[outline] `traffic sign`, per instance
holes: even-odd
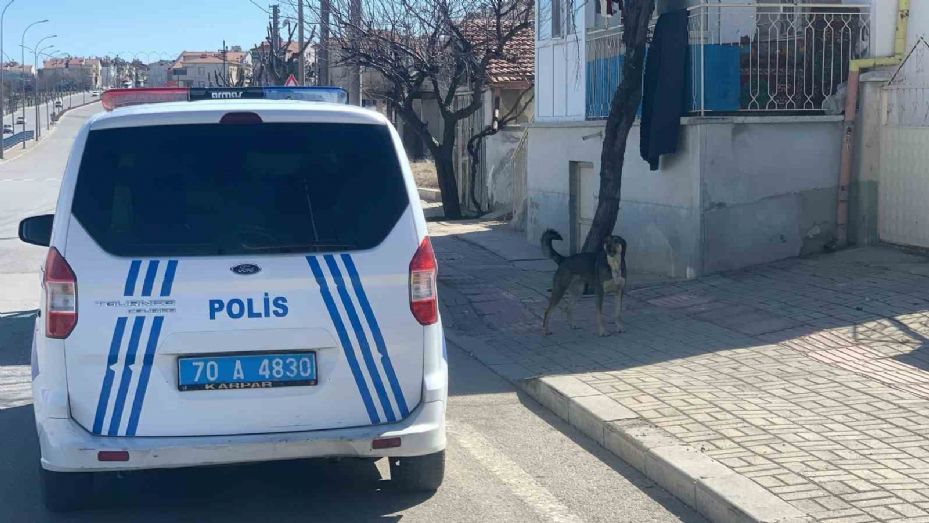
[[[290,74],[284,84],[285,87],[294,87],[298,85],[294,75]]]

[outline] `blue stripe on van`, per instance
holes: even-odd
[[[142,261],[140,260],[132,260],[124,288],[124,296],[133,296],[135,292],[135,289]]]
[[[146,297],[151,296],[159,264],[159,260],[150,260],[148,265],[142,290],[142,296]]]
[[[307,256],[306,258],[320,289],[320,292],[331,319],[335,327],[348,363],[370,420],[373,425],[381,422],[367,387],[352,346],[344,325],[327,284],[318,260],[313,256]]]
[[[335,281],[337,290],[347,315],[356,335],[368,373],[371,378],[374,388],[378,395],[383,410],[388,422],[395,422],[396,418],[377,366],[374,360],[366,335],[345,285],[343,277],[334,257],[326,254],[324,258]]]
[[[173,283],[178,263],[178,260],[169,260],[167,264],[165,275],[162,284],[160,294],[163,298],[171,295]]]
[[[154,356],[164,319],[164,316],[156,316],[153,321],[143,358],[139,381],[131,408],[131,412],[125,436],[135,436],[139,421],[153,362],[154,362]]]
[[[115,373],[112,367],[117,363],[119,351],[128,317],[118,317],[114,330],[107,359],[107,366],[105,372],[97,407],[92,432],[95,434],[102,434],[102,427],[111,391],[112,384]]]
[[[409,410],[394,369],[380,328],[360,279],[356,266],[349,254],[342,254],[341,257],[353,285],[360,306],[370,329],[389,383],[397,403],[402,418],[409,416]]]
[[[136,355],[145,319],[145,316],[137,316],[134,319],[129,342],[114,407],[108,432],[108,436],[117,436],[119,428],[132,375],[131,366],[135,364]]]

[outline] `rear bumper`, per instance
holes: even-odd
[[[60,472],[132,470],[202,466],[318,457],[393,457],[425,455],[443,450],[446,444],[444,400],[420,404],[404,421],[395,424],[343,429],[254,435],[189,437],[102,437],[91,434],[71,419],[44,419],[37,423],[41,449],[43,469]],[[129,462],[99,462],[96,454],[102,450],[124,450],[129,452]],[[372,448],[372,439],[400,436],[401,447],[377,450]]]

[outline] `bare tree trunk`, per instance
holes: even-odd
[[[432,149],[443,206],[443,213],[446,219],[457,219],[461,218],[461,210],[459,201],[457,180],[455,175],[454,156],[454,140],[450,143],[444,143],[440,146]]]
[[[478,173],[480,165],[480,154],[482,147],[484,138],[492,134],[486,129],[468,139],[466,150],[470,158],[469,167],[469,196],[472,204],[479,214],[484,214],[484,211],[477,197],[476,189]]]
[[[320,0],[320,42],[317,60],[318,70],[318,85],[325,86],[330,85],[329,74],[329,60],[330,32],[329,28],[330,20],[330,0]]]
[[[654,9],[655,0],[625,0],[624,7],[623,41],[626,49],[622,80],[613,96],[605,127],[601,158],[599,199],[591,227],[583,246],[582,251],[592,252],[600,248],[604,239],[611,234],[616,224],[620,199],[626,142],[642,98],[643,91],[642,84],[649,23]]]

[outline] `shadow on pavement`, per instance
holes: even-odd
[[[0,410],[0,423],[4,436],[4,444],[0,446],[0,470],[17,472],[0,474],[0,521],[27,522],[267,521],[272,518],[282,521],[313,520],[341,521],[382,519],[395,522],[399,517],[389,515],[423,503],[430,496],[398,493],[390,490],[374,462],[354,460],[336,462],[305,460],[210,468],[149,471],[120,475],[106,474],[95,480],[95,509],[67,514],[51,514],[42,507],[39,491],[39,454],[31,406]]]
[[[487,364],[518,364],[531,376],[615,372],[735,349],[780,345],[804,352],[833,349],[852,350],[857,346],[878,344],[893,345],[883,356],[914,367],[929,371],[929,356],[923,354],[929,332],[929,259],[925,255],[885,247],[852,249],[836,253],[790,259],[685,281],[637,281],[641,276],[631,273],[623,311],[626,332],[599,339],[595,334],[595,306],[593,297],[580,298],[574,311],[579,329],[571,330],[560,307],[552,316],[553,336],[541,335],[541,316],[547,305],[554,267],[526,257],[539,247],[487,225],[438,224],[430,231],[439,264],[440,300],[445,328],[483,340],[492,350],[479,355]],[[872,372],[876,365],[866,362],[851,369],[893,387],[893,376]],[[614,305],[609,296],[603,308],[609,327]],[[523,242],[518,248],[509,248],[503,240]],[[929,373],[919,380],[929,386]],[[566,254],[564,241],[555,247]]]
[[[32,338],[35,319],[38,311],[33,310],[8,313],[0,315],[0,366],[13,365],[29,365]]]

